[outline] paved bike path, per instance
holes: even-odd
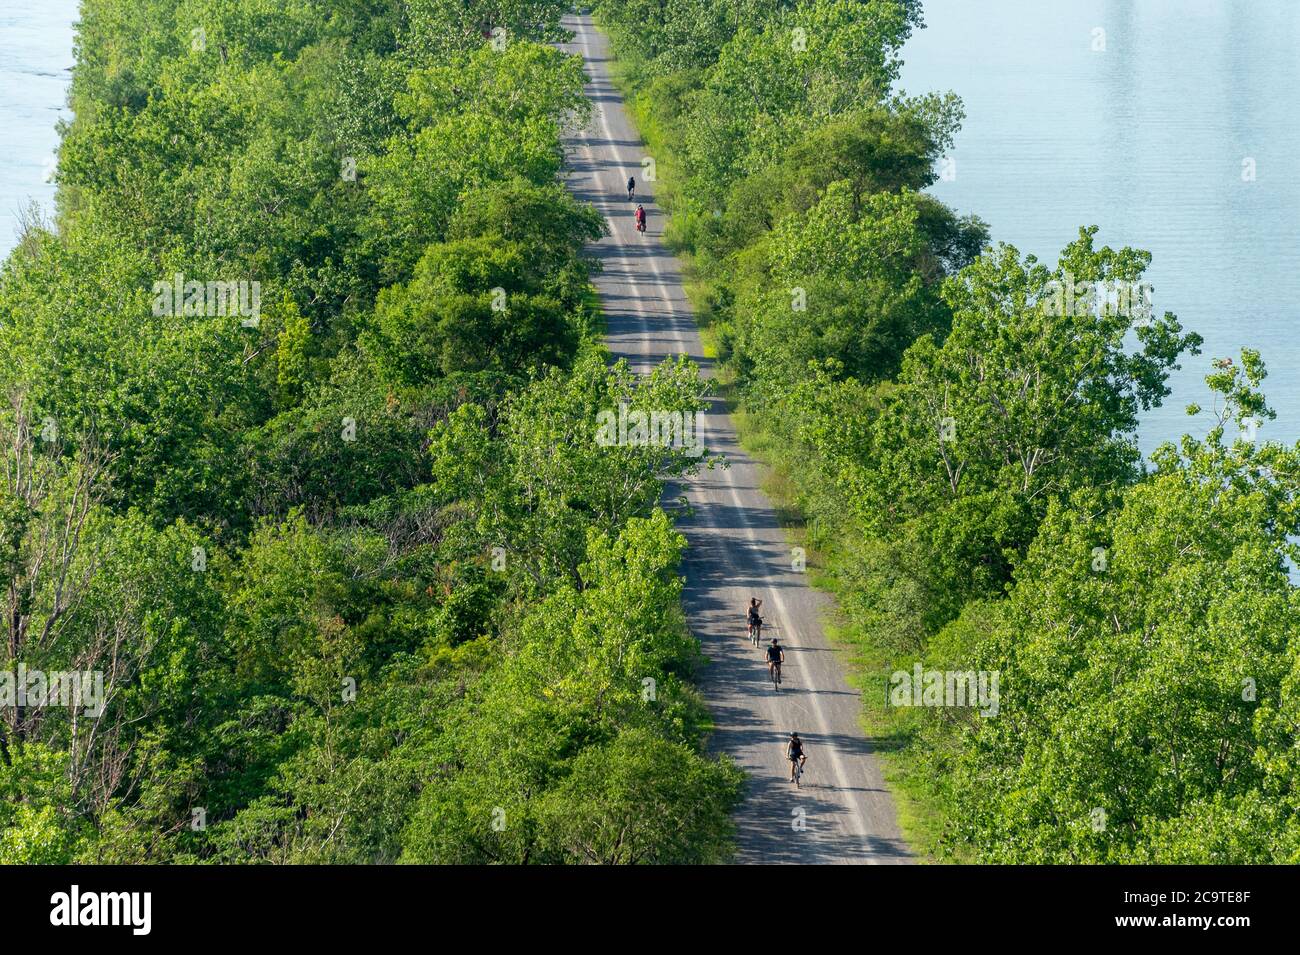
[[[913,861],[898,831],[894,804],[859,722],[860,694],[845,681],[843,654],[830,646],[819,621],[827,599],[808,585],[806,574],[793,569],[792,555],[772,505],[760,488],[760,470],[741,448],[723,403],[714,399],[704,419],[707,447],[726,455],[731,467],[704,472],[684,488],[694,513],[678,524],[690,542],[683,570],[687,581],[684,602],[688,620],[711,663],[701,672],[701,685],[716,725],[710,746],[733,757],[750,776],[745,800],[738,813],[738,861],[757,863],[892,863]],[[610,78],[608,42],[587,16],[572,14],[564,22],[575,37],[563,49],[583,56],[595,115],[586,129],[567,137],[571,190],[606,216],[613,233],[591,247],[604,270],[594,278],[608,323],[607,344],[612,352],[643,372],[670,355],[687,354],[711,375],[683,288],[680,263],[662,245],[663,215],[653,201],[655,182],[642,182],[643,145]],[[751,595],[764,599],[763,611],[787,649],[783,688],[778,694],[769,683],[762,653],[746,639],[744,609]],[[801,790],[789,783],[784,748],[789,731],[796,730],[807,742],[808,762]],[[624,184],[631,175],[637,179],[637,197],[648,213],[648,232],[637,234]]]

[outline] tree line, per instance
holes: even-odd
[[[561,2],[86,0],[77,30],[71,120],[62,131],[55,222],[30,221],[0,273],[0,559],[4,606],[0,672],[99,673],[100,712],[65,701],[0,706],[0,861],[29,863],[708,862],[727,857],[740,772],[703,751],[707,717],[690,680],[700,653],[679,611],[681,536],[659,504],[663,485],[706,462],[679,447],[598,445],[597,415],[614,408],[698,411],[701,381],[689,362],[669,362],[645,377],[608,362],[582,246],[605,232],[601,217],[565,192],[562,130],[587,116],[580,61],[559,51]],[[211,289],[253,291],[212,307]]]
[[[624,67],[623,79],[660,171],[676,244],[688,257],[710,336],[754,440],[786,476],[838,598],[843,633],[861,659],[866,721],[901,747],[892,764],[918,821],[912,836],[938,858],[986,862],[1295,862],[1300,856],[1296,763],[1300,603],[1294,582],[1300,449],[1267,441],[1257,428],[1273,417],[1260,388],[1266,368],[1255,350],[1205,363],[1213,407],[1189,407],[1188,433],[1144,460],[1135,441],[1140,415],[1167,398],[1169,372],[1199,355],[1201,338],[1149,302],[1145,250],[1098,246],[1095,226],[1082,227],[1052,265],[991,240],[982,221],[959,217],[926,192],[963,116],[954,94],[908,95],[897,88],[900,48],[923,21],[916,0],[600,0],[596,8]],[[997,675],[997,715],[969,706],[887,706],[890,676],[919,665],[927,672]]]

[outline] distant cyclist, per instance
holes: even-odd
[[[796,765],[801,770],[807,758],[803,743],[796,731],[792,732],[787,743],[786,756],[790,763],[790,781],[795,781]]]
[[[767,662],[769,667],[769,674],[775,684],[779,686],[781,679],[781,667],[784,662],[784,654],[783,649],[775,637],[766,651]]]
[[[638,204],[634,215],[637,231],[644,233],[646,230],[646,214],[642,205]]]
[[[757,646],[757,642],[761,635],[761,630],[763,623],[759,610],[763,600],[756,598],[751,598],[747,613],[748,629],[749,635],[755,646]]]
[[[627,184],[627,193],[629,201],[633,200],[635,187],[635,181],[633,177],[629,177]]]

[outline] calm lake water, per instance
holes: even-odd
[[[1174,375],[1172,398],[1145,419],[1141,436],[1144,451],[1188,429],[1204,430],[1182,412],[1186,403],[1206,398],[1202,380],[1212,358],[1237,354],[1243,345],[1261,349],[1270,371],[1264,387],[1279,418],[1261,427],[1261,436],[1291,442],[1300,439],[1300,136],[1300,0],[925,0],[927,26],[906,46],[902,84],[908,91],[953,90],[964,100],[967,118],[954,150],[955,179],[937,182],[932,191],[960,211],[977,213],[990,223],[994,240],[1006,241],[1050,263],[1083,223],[1099,225],[1101,242],[1145,248],[1155,256],[1149,273],[1157,311],[1171,310],[1206,339],[1203,353]],[[76,0],[0,0],[0,256],[13,246],[17,212],[32,198],[51,209],[55,122],[65,114]],[[1253,182],[1242,176],[1253,165]]]
[[[0,0],[0,257],[5,256],[15,243],[18,212],[34,199],[49,212],[53,209],[54,186],[45,180],[53,170],[58,139],[54,124],[67,114],[65,102],[73,58],[73,25],[77,16],[77,0]]]
[[[925,0],[926,27],[907,44],[901,85],[910,93],[954,90],[965,103],[967,117],[954,149],[955,179],[936,183],[932,192],[963,213],[975,212],[990,223],[992,236],[1053,265],[1060,250],[1084,224],[1100,226],[1098,240],[1113,246],[1129,245],[1150,251],[1154,309],[1173,312],[1206,340],[1201,356],[1185,360],[1165,405],[1145,418],[1140,437],[1144,452],[1185,431],[1204,433],[1204,417],[1189,420],[1183,408],[1209,394],[1202,383],[1211,358],[1237,355],[1242,345],[1260,349],[1270,373],[1263,387],[1279,417],[1260,428],[1260,437],[1292,443],[1300,438],[1300,130],[1300,1],[1280,0]],[[1251,159],[1255,181],[1244,179]]]

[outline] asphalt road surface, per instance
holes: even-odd
[[[704,418],[707,448],[725,455],[731,467],[705,471],[685,488],[693,513],[678,523],[688,539],[685,604],[688,620],[710,662],[699,678],[716,726],[710,746],[733,757],[750,777],[746,797],[737,814],[739,862],[751,863],[895,863],[912,861],[897,827],[895,806],[859,722],[860,694],[845,682],[843,654],[831,647],[819,623],[827,598],[812,589],[795,562],[772,505],[760,488],[760,470],[740,447],[724,406],[715,400]],[[584,56],[594,117],[587,128],[567,138],[573,192],[605,215],[613,233],[591,248],[604,269],[594,279],[607,317],[609,350],[643,372],[666,357],[686,353],[711,375],[682,285],[680,263],[662,245],[663,216],[654,202],[654,182],[642,182],[645,149],[610,78],[608,43],[585,15],[569,15],[565,24],[575,37],[564,49]],[[745,611],[750,595],[762,598],[764,616],[786,649],[783,685],[778,693],[769,682],[762,652],[751,645],[746,634]],[[808,760],[801,790],[790,783],[784,743],[792,729],[806,740]],[[630,175],[637,179],[636,195],[647,211],[648,229],[638,235],[625,188]]]

